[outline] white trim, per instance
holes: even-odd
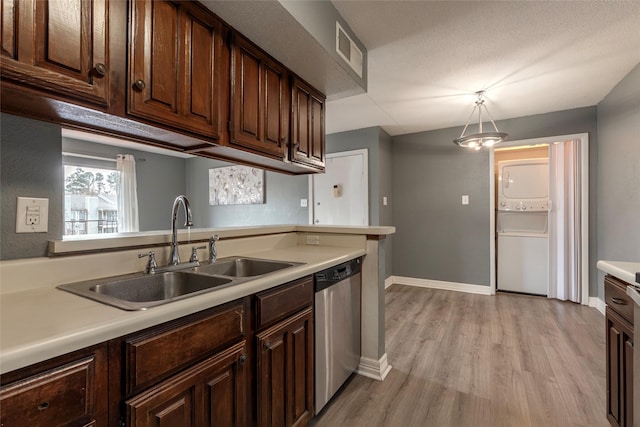
[[[330,153],[325,155],[325,162],[326,164],[326,159],[349,156],[362,155],[364,160],[364,168],[363,172],[364,176],[364,182],[365,186],[363,194],[363,199],[366,206],[365,214],[366,226],[370,225],[370,214],[369,191],[369,168],[368,149],[358,149],[354,150]],[[314,174],[309,174],[309,180],[308,191],[309,195],[308,214],[308,218],[309,224],[314,225],[314,209],[315,205],[314,196]]]
[[[386,353],[378,360],[365,357],[360,357],[360,363],[356,371],[357,374],[380,381],[384,381],[384,380],[392,368],[392,366],[388,364],[387,355]]]
[[[604,301],[601,299],[597,297],[590,297],[588,301],[589,308],[590,307],[595,307],[604,317],[605,313],[606,305]]]
[[[580,157],[581,165],[581,178],[582,184],[581,195],[581,200],[582,256],[582,281],[581,288],[582,292],[581,299],[583,305],[589,305],[589,273],[590,269],[589,256],[589,137],[588,133],[564,135],[502,142],[498,148],[518,146],[522,146],[544,144],[551,144],[555,142],[580,139],[581,143]],[[489,160],[490,201],[490,288],[495,295],[496,285],[495,224],[495,203],[494,152],[492,147]]]
[[[582,183],[581,208],[581,217],[582,249],[581,247],[582,257],[581,263],[582,271],[582,304],[587,304],[590,298],[589,293],[590,270],[589,245],[589,154],[589,142],[588,133],[578,135],[575,139],[580,139],[581,143],[581,179]],[[601,311],[604,313],[604,307]]]
[[[394,284],[394,276],[390,276],[385,279],[384,288],[385,290],[389,287]]]
[[[489,152],[489,163],[490,167],[489,182],[490,212],[489,218],[490,224],[490,243],[489,247],[490,265],[490,295],[496,295],[496,250],[495,209],[495,167],[494,165],[495,161],[494,152],[495,148],[492,146]]]
[[[490,286],[452,282],[448,282],[435,280],[396,276],[392,276],[386,280],[385,281],[385,285],[389,279],[393,284],[397,284],[411,286],[436,289],[455,291],[475,294],[488,295],[492,295]]]

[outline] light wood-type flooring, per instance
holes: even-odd
[[[550,299],[509,294],[487,296],[398,285],[393,285],[386,291],[386,345],[389,361],[393,368],[383,383],[354,374],[341,391],[310,424],[317,427],[366,427],[379,426],[400,427],[423,426],[493,426],[608,426],[605,407],[605,319],[595,308]]]

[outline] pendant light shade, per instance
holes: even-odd
[[[482,147],[490,147],[507,139],[508,135],[505,133],[499,131],[495,123],[484,104],[484,90],[476,92],[477,97],[474,108],[459,138],[455,139],[453,143],[465,148],[472,148],[479,151]],[[478,133],[465,135],[476,109],[478,110]],[[482,114],[483,108],[486,113],[495,131],[493,132],[483,132],[483,127]]]

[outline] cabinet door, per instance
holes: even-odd
[[[298,78],[294,78],[292,86],[292,135],[290,159],[295,162],[309,165],[320,169],[324,169],[325,153],[325,135],[324,126],[325,122],[324,107],[325,99],[323,95]]]
[[[606,321],[607,327],[607,358],[606,362],[607,368],[607,417],[613,420],[616,424],[620,425],[621,411],[620,388],[620,350],[622,342],[622,336],[619,325],[607,309]]]
[[[621,364],[622,369],[623,385],[622,395],[624,411],[623,416],[624,423],[623,425],[631,427],[634,425],[633,420],[633,363],[634,358],[633,353],[633,332],[629,330],[623,330],[621,356],[622,357]]]
[[[66,98],[75,98],[107,107],[109,99],[109,85],[110,75],[108,59],[108,0],[2,0],[2,29],[1,34],[2,78],[15,83],[50,92]]]
[[[606,314],[607,336],[607,357],[606,361],[607,373],[607,417],[614,425],[625,426],[633,426],[633,329],[629,323],[607,307]]]
[[[183,427],[194,426],[245,426],[246,397],[245,392],[246,374],[245,370],[246,352],[245,340],[178,374],[133,398],[126,401],[127,426],[165,426],[170,427],[179,426]]]
[[[288,115],[289,103],[288,86],[286,70],[283,66],[270,58],[247,40],[236,34],[232,50],[232,85],[231,89],[232,111],[230,130],[230,143],[234,145],[274,156],[280,159],[284,158],[288,132]]]
[[[311,308],[309,308],[273,326],[257,335],[258,357],[257,380],[258,422],[259,426],[299,426],[304,425],[313,417],[313,314]]]
[[[128,113],[165,125],[216,138],[220,138],[221,104],[225,100],[224,91],[228,85],[225,79],[228,57],[224,51],[223,25],[211,15],[192,4],[161,0],[143,0],[132,2],[131,15]]]

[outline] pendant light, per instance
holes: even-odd
[[[487,109],[487,108],[484,104],[484,90],[476,92],[477,97],[474,108],[459,138],[455,139],[453,142],[461,147],[479,150],[483,147],[490,147],[507,139],[508,135],[505,133],[499,131]],[[478,112],[478,133],[468,135],[464,136],[466,131],[477,108]],[[482,112],[483,107],[496,132],[483,132]]]

